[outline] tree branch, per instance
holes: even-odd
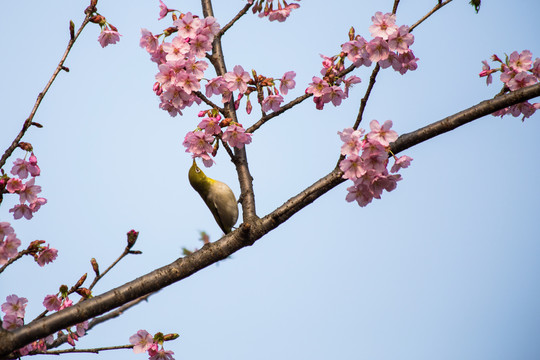
[[[0,356],[4,356],[29,343],[62,329],[66,328],[114,309],[140,297],[151,293],[183,279],[208,266],[226,258],[243,247],[249,246],[288,219],[297,212],[345,180],[341,176],[341,171],[337,167],[331,172],[263,218],[244,223],[237,229],[216,242],[204,245],[201,249],[189,255],[150,273],[98,296],[84,301],[26,325],[11,332],[0,334]],[[392,151],[396,154],[415,145],[467,123],[504,108],[540,96],[540,83],[480,103],[465,110],[410,133],[401,135],[391,146]]]
[[[434,13],[444,6],[451,2],[453,0],[447,0],[443,2],[441,2],[439,1],[437,5],[419,20],[409,28],[409,32],[412,32],[414,28],[415,28],[428,18]]]
[[[235,148],[233,161],[235,165],[240,186],[241,192],[240,198],[243,211],[242,210],[244,222],[249,222],[254,219],[257,219],[255,203],[255,197],[253,187],[252,177],[249,170],[245,146],[241,149]],[[221,39],[222,34],[218,34],[215,38],[212,45],[212,54],[210,57],[211,61],[215,68],[218,76],[222,76],[227,72],[222,48]],[[234,106],[234,102],[232,99],[224,106],[229,117],[235,122],[239,122],[237,116]],[[214,16],[211,0],[201,0],[204,16]]]

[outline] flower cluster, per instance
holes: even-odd
[[[174,352],[169,350],[168,351],[163,348],[163,342],[169,340],[173,340],[179,337],[177,334],[170,334],[164,335],[161,333],[157,333],[153,336],[149,334],[146,330],[140,330],[129,338],[130,343],[134,345],[133,348],[134,353],[139,353],[148,352],[149,358],[151,360],[174,360]]]
[[[37,163],[37,157],[32,153],[28,160],[20,159],[15,160],[11,172],[15,177],[10,178],[4,174],[0,179],[0,192],[15,193],[19,195],[19,203],[8,211],[13,213],[15,219],[19,219],[23,217],[27,219],[31,219],[34,213],[38,211],[48,200],[37,195],[41,192],[41,187],[35,184],[35,177],[40,176],[40,169]],[[23,182],[29,175],[32,177],[29,181]]]
[[[180,14],[178,19],[175,14],[173,25],[159,35],[154,35],[147,29],[141,29],[142,36],[139,44],[151,55],[151,60],[157,64],[159,72],[156,76],[155,93],[161,99],[160,107],[168,112],[172,116],[181,115],[183,109],[190,106],[195,102],[199,104],[202,100],[194,93],[200,90],[200,82],[209,63],[200,59],[204,58],[207,52],[211,50],[213,39],[220,29],[219,25],[212,16],[201,19],[189,12],[185,14]],[[168,36],[174,33],[178,34],[169,42],[159,43],[159,36]],[[168,9],[162,2],[161,9],[161,17],[174,10]]]
[[[285,0],[277,0],[277,9],[274,9],[274,5],[273,0],[248,0],[248,3],[253,4],[252,10],[254,14],[259,13],[260,18],[267,17],[271,21],[276,21],[283,22],[289,17],[291,10],[296,9],[300,7],[300,5],[296,3],[292,3],[288,4]]]
[[[537,57],[533,63],[532,58],[532,54],[529,50],[525,50],[520,53],[516,51],[512,52],[510,56],[507,56],[504,62],[495,54],[491,56],[492,61],[500,64],[498,68],[491,68],[487,61],[482,61],[483,65],[479,77],[486,77],[486,85],[492,84],[492,74],[499,71],[501,72],[500,79],[504,84],[504,91],[514,91],[524,87],[532,85],[540,81],[540,58]],[[540,103],[536,103],[532,104],[527,101],[503,109],[492,114],[495,116],[503,116],[509,113],[515,117],[523,115],[522,120],[531,116],[536,110],[540,109]]]
[[[23,326],[24,322],[25,311],[28,300],[22,297],[20,298],[16,295],[13,294],[6,297],[6,302],[1,305],[1,309],[5,314],[2,321],[2,327],[6,330],[10,331]],[[36,341],[21,348],[18,351],[21,356],[27,355],[31,350],[46,350],[46,344],[52,344],[53,340],[53,336],[51,335],[46,338]]]
[[[8,222],[0,222],[0,266],[6,264],[9,259],[17,256],[18,252],[18,248],[21,244],[21,242],[16,236],[14,230]]]
[[[399,158],[394,157],[394,164],[389,172],[387,168],[389,162],[388,157],[390,143],[396,140],[398,136],[396,132],[390,129],[393,121],[388,120],[381,126],[377,120],[373,120],[370,124],[371,131],[365,136],[363,129],[357,130],[348,127],[342,132],[338,132],[343,143],[340,153],[346,157],[339,164],[344,178],[352,180],[354,185],[348,188],[346,199],[349,203],[356,200],[359,205],[363,207],[370,203],[374,197],[379,200],[384,189],[389,192],[395,189],[401,177],[397,172],[402,168],[407,168],[410,164],[412,158],[404,155]]]
[[[13,294],[6,297],[6,302],[1,305],[1,309],[5,314],[2,323],[2,327],[6,330],[11,331],[24,325],[24,321],[25,311],[28,300]],[[53,334],[45,338],[31,343],[18,350],[19,354],[22,356],[28,355],[33,350],[45,351],[48,345],[52,344],[54,340]],[[48,295],[45,299],[43,303],[47,310],[60,310],[66,307],[72,306],[72,302],[65,296],[63,300],[58,299],[55,295]],[[68,342],[74,347],[74,340],[78,340],[79,337],[84,335],[89,323],[86,321],[76,325],[75,331],[68,329]],[[61,331],[58,336],[62,335]]]
[[[355,67],[370,66],[375,61],[384,69],[390,66],[401,74],[417,69],[417,59],[410,48],[415,39],[409,31],[409,26],[403,25],[398,27],[395,23],[396,18],[395,14],[377,12],[372,18],[373,23],[369,29],[373,38],[369,42],[360,35],[356,35],[352,27],[349,33],[349,41],[341,45],[341,53],[332,57],[322,56],[324,60],[321,72],[324,78],[313,77],[310,86],[306,89],[306,93],[314,94],[314,101],[317,109],[323,109],[324,104],[331,102],[335,106],[340,105],[343,99],[347,98],[349,88],[354,84],[358,83],[362,80],[354,75],[345,79],[341,73],[345,70],[345,59],[351,61]]]
[[[221,116],[214,110],[208,110],[199,112],[199,117],[204,117],[195,131],[188,132],[185,137],[183,144],[186,148],[186,152],[192,153],[193,158],[200,157],[206,167],[212,166],[214,162],[210,155],[215,156],[217,149],[217,138],[220,138],[232,147],[241,148],[246,144],[251,143],[251,138],[252,134],[246,133],[241,124],[233,122],[229,118],[221,120]],[[221,127],[226,127],[226,130],[223,132]],[[215,146],[211,145],[215,142]]]
[[[60,291],[58,294],[54,294],[48,295],[44,298],[43,305],[48,311],[59,311],[65,308],[69,307],[73,305],[73,301],[69,299],[66,285],[60,287]],[[83,322],[75,325],[75,330],[68,328],[66,329],[67,333],[67,341],[70,345],[75,346],[75,341],[78,341],[80,337],[84,336],[88,327],[88,320]]]

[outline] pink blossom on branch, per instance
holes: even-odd
[[[36,259],[35,259],[39,266],[43,267],[45,265],[54,261],[57,257],[58,250],[51,248],[48,245],[42,249]]]
[[[59,297],[55,295],[47,295],[44,299],[43,304],[45,308],[49,311],[57,311],[59,310],[62,303],[61,299],[59,299]]]
[[[283,76],[280,81],[280,91],[283,95],[287,95],[289,89],[293,89],[294,88],[296,84],[294,80],[295,75],[297,74],[293,71],[287,71]]]
[[[279,110],[280,109],[280,105],[284,100],[282,96],[280,95],[269,95],[263,100],[262,105],[262,111],[267,112],[271,110],[275,112]]]
[[[110,44],[116,44],[120,39],[121,34],[118,33],[118,31],[108,29],[104,29],[100,34],[98,38],[99,43],[102,47],[103,48],[109,45]]]
[[[226,141],[230,146],[238,148],[243,148],[245,144],[251,143],[252,139],[252,133],[246,133],[244,128],[239,124],[231,124],[226,129],[222,136],[223,141]]]
[[[397,27],[395,24],[396,17],[395,14],[385,13],[387,14],[382,14],[382,12],[376,12],[372,18],[373,24],[368,28],[373,37],[380,37],[384,40],[388,39],[390,35],[397,31]]]
[[[142,353],[147,351],[154,346],[153,337],[145,330],[140,330],[129,338],[129,342],[134,345],[133,349],[134,353]]]
[[[28,300],[23,297],[19,298],[17,295],[13,294],[6,297],[6,302],[1,305],[2,311],[7,315],[13,315],[19,318],[24,318],[25,314],[25,309],[27,305]]]
[[[233,91],[237,90],[241,93],[245,93],[247,90],[247,83],[250,79],[249,73],[245,71],[240,65],[235,65],[233,72],[228,72],[223,75],[223,79],[228,83],[228,90]]]

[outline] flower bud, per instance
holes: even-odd
[[[91,259],[91,263],[94,273],[95,271],[96,276],[98,276],[100,275],[99,266],[95,258],[93,258]]]
[[[132,229],[127,234],[127,244],[128,242],[127,248],[130,249],[133,247],[138,237],[139,233]]]
[[[76,293],[83,297],[84,299],[88,299],[92,297],[92,292],[87,288],[78,288],[76,291]]]
[[[73,289],[77,289],[83,284],[87,277],[87,273],[85,273],[77,282],[73,287]]]
[[[229,126],[231,124],[232,120],[231,118],[225,118],[225,119],[221,121],[219,125],[223,128],[224,127]]]
[[[90,22],[100,24],[98,25],[102,26],[106,24],[106,18],[103,16],[99,14],[97,14],[89,18],[89,20]]]
[[[18,147],[19,147],[23,150],[28,151],[33,151],[33,148],[31,144],[26,142],[19,142]]]
[[[179,336],[179,334],[175,333],[170,333],[172,334],[167,334],[163,336],[163,340],[166,341],[174,340],[178,338]]]

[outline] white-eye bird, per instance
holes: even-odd
[[[193,164],[190,169],[188,175],[189,181],[191,185],[200,195],[210,210],[219,226],[225,234],[230,233],[238,218],[238,208],[236,199],[231,189],[224,183],[207,177],[201,169],[197,165],[194,159]]]

